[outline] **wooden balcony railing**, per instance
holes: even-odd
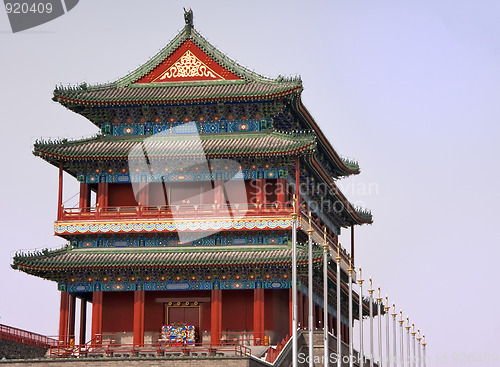
[[[101,220],[132,219],[148,219],[191,218],[195,219],[200,218],[221,217],[231,219],[235,219],[253,216],[287,216],[291,214],[293,206],[289,203],[277,203],[255,204],[241,203],[228,205],[224,204],[176,205],[144,206],[140,205],[136,206],[108,207],[62,208],[58,220]]]

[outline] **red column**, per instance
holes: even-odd
[[[90,206],[90,195],[89,184],[84,183],[80,183],[80,192],[79,207],[82,208],[86,208]]]
[[[68,322],[69,300],[69,293],[65,292],[61,292],[60,307],[60,312],[59,335],[59,341],[65,344],[68,342]]]
[[[260,288],[255,288],[254,291],[254,318],[253,322],[254,336],[254,341],[255,345],[262,345],[264,341],[263,339],[264,337],[264,289]]]
[[[299,157],[297,156],[295,160],[295,187],[297,203],[296,206],[296,213],[300,213],[301,202],[300,193],[300,180],[299,161]]]
[[[285,186],[285,179],[283,178],[278,178],[277,183],[277,201],[279,205],[280,208],[283,208],[285,203],[285,191],[286,193]]]
[[[144,310],[145,290],[136,290],[134,293],[134,310],[133,333],[133,341],[134,345],[144,345]]]
[[[57,216],[58,220],[61,220],[63,211],[62,203],[63,195],[63,163],[61,160],[59,163],[59,182],[58,201],[58,205]]]
[[[98,184],[98,203],[101,208],[105,208],[107,207],[108,199],[108,185],[106,182],[102,182]]]
[[[211,344],[214,345],[218,344],[219,342],[222,325],[222,294],[220,289],[213,289],[211,292]]]
[[[69,297],[69,301],[68,322],[68,339],[69,343],[74,345],[75,341],[75,318],[76,302],[76,298],[75,296],[70,294]]]
[[[85,344],[86,332],[86,327],[87,301],[81,297],[80,302],[80,327],[79,344],[81,345]]]
[[[92,312],[92,339],[96,339],[98,337],[97,343],[100,343],[100,337],[102,333],[102,319],[103,297],[103,291],[93,291]]]

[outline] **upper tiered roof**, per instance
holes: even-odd
[[[109,84],[90,86],[83,84],[77,87],[57,87],[54,92],[54,100],[77,112],[95,106],[116,105],[173,104],[198,103],[211,101],[254,100],[268,100],[302,91],[301,79],[270,79],[257,74],[231,60],[208,42],[191,25],[187,24],[182,31],[150,60],[129,74]]]

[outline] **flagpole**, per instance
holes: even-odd
[[[423,339],[422,343],[423,349],[423,367],[426,367],[426,345],[427,345],[425,341],[425,335],[423,335]]]
[[[292,363],[293,367],[298,367],[298,358],[297,327],[297,256],[296,252],[297,248],[297,241],[296,237],[297,225],[297,214],[296,201],[296,197],[294,194],[293,201],[292,226]]]
[[[397,367],[397,340],[396,342],[397,336],[396,337],[397,327],[396,317],[397,315],[395,308],[395,304],[393,302],[393,311],[392,315],[393,319],[393,350],[392,357],[393,355],[392,365],[393,367]]]
[[[309,229],[307,230],[308,236],[308,323],[309,345],[309,367],[314,367],[313,344],[313,277],[312,270],[313,272],[312,259],[312,235],[313,231],[312,226],[312,215],[310,210],[309,212]]]
[[[416,357],[415,346],[415,333],[416,335],[414,328],[415,328],[413,323],[412,326],[412,333],[411,331],[412,339],[412,366],[415,367],[416,367],[416,360],[415,355]]]
[[[359,276],[358,283],[360,288],[359,299],[359,310],[360,334],[360,349],[359,351],[360,361],[359,363],[361,367],[363,367],[364,361],[363,340],[363,290],[362,285],[364,281],[362,278],[362,270],[360,266],[359,271]]]
[[[400,310],[400,318],[399,322],[400,326],[400,367],[404,367],[404,324],[403,326],[404,322],[402,312],[402,310]]]
[[[420,346],[421,348],[420,342],[421,338],[420,335],[420,331],[418,328],[418,332],[416,340],[417,340],[418,344],[418,351],[417,355],[418,357],[417,361],[418,367],[421,367],[421,353]]]
[[[387,295],[386,293],[386,304],[384,308],[385,313],[386,325],[386,353],[387,367],[391,366],[390,365],[390,324],[390,312],[389,314],[390,308]]]
[[[341,303],[340,284],[341,280],[340,269],[340,263],[341,259],[340,254],[340,242],[337,245],[337,255],[336,259],[337,265],[337,282],[336,286],[337,308],[337,363],[337,367],[341,367],[341,355],[342,357],[341,348]]]
[[[372,285],[372,279],[370,275],[369,279],[370,285],[370,289],[368,290],[369,294],[369,298],[370,304],[369,303],[370,321],[369,325],[370,327],[370,367],[374,367],[374,353],[373,332],[373,293],[374,291]]]
[[[352,338],[353,330],[352,326],[353,320],[353,312],[352,307],[353,309],[352,294],[352,276],[354,271],[352,267],[352,259],[349,255],[349,267],[348,271],[349,279],[349,367],[353,367],[353,353],[354,355],[353,348],[353,342]]]
[[[323,291],[324,313],[324,321],[323,325],[324,329],[324,360],[323,367],[329,367],[329,356],[328,333],[328,280],[328,253],[327,232],[326,227],[324,227],[323,250],[323,281],[324,287]]]
[[[379,362],[379,367],[383,366],[382,355],[382,318],[381,309],[382,299],[380,296],[380,285],[378,288],[377,306],[378,326],[378,342]]]
[[[407,315],[407,326],[405,327],[407,332],[407,361],[408,367],[412,366],[411,365],[410,348],[410,327],[409,318]]]

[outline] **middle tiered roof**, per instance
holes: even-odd
[[[315,137],[311,134],[290,134],[273,131],[266,132],[235,134],[231,133],[223,134],[213,134],[167,135],[159,134],[152,136],[143,135],[121,136],[99,136],[89,139],[70,141],[65,140],[52,142],[37,142],[34,146],[34,154],[57,166],[59,162],[99,160],[125,160],[129,158],[137,158],[132,155],[139,151],[135,147],[147,144],[147,150],[148,158],[184,158],[198,156],[204,156],[208,158],[229,157],[242,157],[251,156],[256,157],[298,155],[310,153],[315,150]],[[144,155],[142,149],[138,152]]]

